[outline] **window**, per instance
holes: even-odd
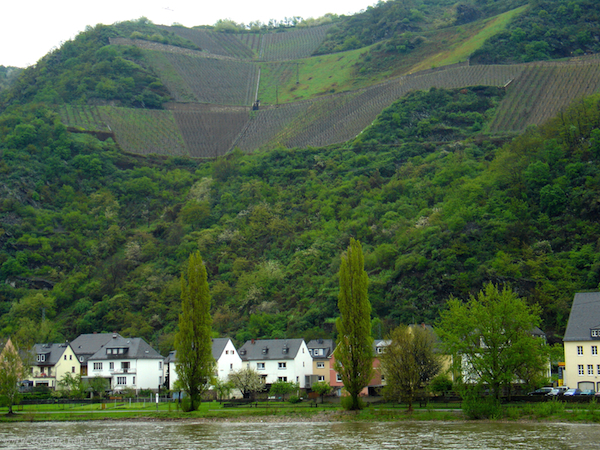
[[[230,367],[230,371],[233,371],[233,365],[231,362]]]
[[[260,362],[258,363],[257,364],[257,370],[264,370],[265,368],[265,364],[264,362]]]
[[[581,356],[582,354],[583,356],[583,346],[577,346],[577,355]]]
[[[64,360],[67,360],[67,356],[65,353],[64,358]]]
[[[108,348],[106,350],[106,354],[108,355],[112,354],[112,349]]]
[[[72,373],[75,373],[75,368],[76,367],[72,366]]]
[[[592,355],[598,355],[598,347],[594,345],[594,346],[591,347],[591,351]]]
[[[162,376],[159,376],[159,385],[163,384],[162,383]]]
[[[225,353],[227,356],[229,354],[229,350],[226,350]]]
[[[132,377],[132,384],[135,385],[136,380],[135,382],[135,377],[136,376]]]
[[[591,365],[587,365],[587,373],[588,375],[592,375],[594,374],[593,365],[589,364]]]
[[[84,362],[84,358],[85,357],[81,356],[80,355],[79,360],[82,364]]]
[[[320,382],[324,382],[325,380],[325,376],[321,375],[319,376],[318,377],[318,381]]]
[[[287,382],[287,377],[278,377],[278,381],[281,382]]]
[[[381,380],[382,382],[385,381],[385,375],[382,374],[381,376]]]
[[[278,364],[278,368],[281,370],[286,369],[287,365],[286,362],[279,362]]]
[[[114,370],[114,362],[109,362],[109,368],[110,370]]]
[[[96,370],[102,370],[102,362],[97,362],[93,363],[93,369]]]
[[[118,354],[122,354],[124,353],[124,349],[123,348],[119,348],[118,350]]]
[[[600,375],[600,364],[598,365],[597,366],[597,375]]]
[[[336,375],[336,381],[340,383],[342,382],[342,379],[340,374],[338,372]]]
[[[235,353],[234,349],[233,351],[232,349],[231,354],[234,355]]]
[[[584,365],[578,365],[578,374],[581,376],[585,375],[584,374]]]
[[[312,357],[313,353],[313,349],[309,349],[309,353]],[[316,356],[316,353],[315,354]]]
[[[117,377],[117,385],[126,385],[126,381],[127,377],[123,377],[125,376],[121,377]]]
[[[125,362],[121,362],[121,370],[124,372],[122,373],[127,373],[129,371],[130,367],[130,362],[126,361]]]
[[[45,354],[38,354],[37,357],[37,361],[40,362],[45,362]]]
[[[594,337],[600,337],[600,330],[596,329],[592,329],[591,332],[591,336]]]
[[[316,367],[319,369],[324,369],[325,367],[325,363],[323,362],[317,362]]]
[[[72,356],[74,355],[69,355],[69,360],[72,360]]]
[[[162,370],[162,363],[163,362],[159,361],[159,368],[158,366],[159,370]]]

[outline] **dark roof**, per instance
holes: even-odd
[[[141,338],[125,338],[119,335],[115,335],[102,347],[98,351],[88,358],[88,360],[103,360],[126,359],[163,359],[163,357],[150,346],[146,341]],[[109,348],[111,349],[111,353],[107,353]],[[112,352],[112,348],[119,351]]]
[[[55,365],[60,359],[67,348],[68,348],[69,344],[65,343],[53,343],[49,344],[35,344],[33,349],[34,357],[33,364],[42,366]],[[44,361],[37,361],[37,355],[45,355]]]
[[[576,293],[573,301],[566,331],[564,337],[563,341],[573,341],[592,340],[590,330],[597,329],[600,322],[600,292],[593,292],[589,293]]]
[[[212,338],[212,355],[215,360],[219,359],[223,353],[227,344],[231,339],[229,338]],[[176,351],[171,351],[165,359],[165,363],[175,363],[177,358],[176,357]]]
[[[311,350],[320,349],[324,349],[323,355],[312,355],[314,359],[327,359],[332,354],[335,347],[335,341],[332,339],[313,339],[307,343],[307,347]]]
[[[90,356],[94,354],[115,336],[121,336],[114,333],[94,333],[92,334],[83,334],[79,336],[71,342],[71,346],[74,352],[77,356]]]
[[[249,340],[237,351],[243,361],[254,360],[276,360],[295,359],[296,356],[303,342],[303,339],[278,339],[266,340]]]

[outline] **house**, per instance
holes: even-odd
[[[324,381],[325,382],[330,383],[330,359],[334,349],[335,349],[335,341],[332,339],[316,339],[308,342],[307,345],[309,353],[313,359],[313,364],[312,368],[313,375],[311,379],[311,385],[316,382]]]
[[[313,360],[303,339],[266,339],[264,340],[249,340],[239,350],[239,354],[245,366],[255,370],[263,376],[265,384],[269,385],[278,381],[298,382],[300,388],[310,387],[310,383],[313,367]]]
[[[384,384],[384,379],[379,369],[380,363],[378,355],[384,351],[387,341],[383,340],[374,340],[372,345],[373,351],[373,361],[372,359],[373,374],[369,384],[362,390],[360,395],[365,396],[370,395],[372,396],[380,394],[378,392]],[[335,350],[330,358],[330,385],[333,389],[336,395],[341,396],[344,385],[340,374],[335,369]]]
[[[236,371],[242,368],[242,361],[231,339],[227,338],[214,338],[212,341],[212,354],[217,364],[216,371],[216,376],[223,381],[227,381],[229,373]],[[165,387],[171,390],[174,389],[174,385],[178,378],[175,368],[176,358],[176,351],[171,351],[165,360],[164,367]]]
[[[600,357],[598,350],[600,343],[600,292],[593,292],[589,293],[577,293],[574,298],[566,330],[563,341],[565,358],[564,377],[564,384],[572,388],[600,390]]]
[[[32,386],[45,386],[54,389],[58,388],[58,383],[62,380],[66,373],[74,375],[80,374],[80,364],[70,344],[66,343],[52,343],[50,344],[36,344],[31,352],[31,362],[30,379]]]
[[[84,377],[88,375],[88,362],[89,358],[111,341],[115,333],[93,333],[89,334],[83,334],[79,336],[71,342],[71,346],[73,349],[81,366],[80,374]]]
[[[111,389],[118,390],[125,388],[140,389],[158,389],[163,383],[163,366],[164,358],[141,338],[125,338],[115,333],[109,341],[88,359],[88,373],[87,378],[99,377],[107,379]]]

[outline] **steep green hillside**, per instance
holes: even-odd
[[[54,114],[37,106],[15,109],[0,118],[2,191],[0,243],[0,304],[2,333],[39,341],[62,340],[83,332],[114,330],[130,335],[140,335],[169,350],[179,307],[179,273],[190,251],[200,250],[207,265],[214,302],[215,331],[242,340],[252,337],[326,336],[335,317],[339,256],[352,236],[362,240],[375,316],[388,326],[401,322],[432,321],[449,295],[464,296],[479,289],[486,280],[508,284],[544,307],[545,328],[560,335],[564,328],[573,291],[598,287],[600,275],[596,246],[599,227],[597,201],[600,172],[598,97],[593,97],[541,129],[532,129],[509,145],[476,138],[502,97],[502,91],[486,89],[435,90],[412,94],[397,102],[354,142],[330,148],[284,149],[251,155],[238,152],[212,162],[200,163],[185,159],[132,158],[122,154],[109,139],[103,143],[90,136],[67,133]]]
[[[215,333],[237,338],[328,337],[335,331],[338,259],[352,236],[363,243],[374,319],[382,322],[382,331],[398,323],[435,320],[449,295],[465,297],[489,281],[505,283],[544,309],[544,327],[554,339],[563,333],[573,292],[600,286],[598,189],[600,185],[600,61],[594,54],[551,63],[523,63],[523,52],[539,47],[535,16],[546,26],[545,38],[565,24],[542,13],[563,4],[546,0],[526,6],[516,0],[453,4],[443,1],[381,3],[359,15],[338,20],[330,28],[292,29],[283,32],[224,34],[215,29],[191,30],[156,26],[145,20],[91,28],[26,70],[1,96],[0,119],[0,333],[21,342],[59,342],[85,332],[114,331],[146,338],[165,352],[171,349],[180,305],[178,277],[190,253],[199,249],[207,265],[212,295]],[[509,59],[520,64],[469,65],[467,55],[505,28],[521,39]],[[595,50],[597,18],[584,0],[575,0],[564,7],[586,20],[582,39],[565,34],[570,52]],[[351,48],[354,36],[363,48],[304,58],[319,40]],[[529,16],[533,32],[516,32],[514,26]],[[260,110],[250,110],[257,90],[261,99]],[[499,44],[498,61],[508,51]],[[357,26],[370,32],[352,35]],[[295,59],[279,60],[287,52]]]

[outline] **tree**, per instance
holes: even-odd
[[[324,396],[330,393],[332,389],[330,385],[325,381],[321,381],[314,383],[311,387],[312,391],[317,393],[321,398],[321,403],[324,403]]]
[[[368,277],[364,269],[364,261],[361,244],[352,238],[346,253],[342,257],[339,277],[340,291],[338,297],[338,307],[341,314],[336,323],[338,335],[335,353],[335,369],[340,374],[345,389],[350,396],[351,400],[347,405],[348,409],[355,410],[362,408],[359,395],[363,388],[367,386],[372,377],[373,341],[371,334],[371,305],[368,298]]]
[[[221,400],[229,396],[233,388],[235,387],[231,381],[226,381],[219,379],[221,378],[216,378],[213,383],[213,387],[216,392],[217,396],[217,400]]]
[[[447,353],[453,356],[456,365],[460,365],[463,382],[489,386],[494,398],[499,399],[501,387],[509,385],[522,373],[541,373],[548,361],[541,356],[544,352],[544,342],[539,338],[533,337],[532,332],[540,323],[540,310],[538,306],[530,306],[507,286],[500,290],[490,282],[475,296],[471,295],[468,303],[463,303],[454,297],[448,300],[448,309],[442,312],[438,324],[437,332]]]
[[[297,383],[285,381],[281,380],[276,382],[271,385],[270,394],[272,396],[281,396],[282,401],[285,401],[285,397],[286,395],[298,390],[299,386]]]
[[[412,405],[417,396],[440,370],[442,365],[441,357],[436,350],[436,338],[432,330],[420,326],[398,326],[389,336],[389,343],[380,357],[382,373],[385,375],[386,385],[384,389],[384,396],[397,401],[401,400],[408,402],[408,410],[412,413]]]
[[[250,368],[245,368],[235,371],[229,374],[228,378],[233,384],[242,394],[244,398],[252,398],[256,392],[260,392],[265,389],[265,385],[261,376],[259,373]]]
[[[13,405],[18,403],[20,394],[19,391],[19,384],[25,376],[25,367],[19,356],[18,351],[14,346],[9,338],[0,354],[0,397],[2,397],[8,406],[8,415],[13,415]]]
[[[63,375],[62,379],[58,381],[58,386],[60,390],[65,391],[69,397],[74,398],[83,398],[85,395],[85,388],[80,374],[73,374],[68,372]]]
[[[176,361],[176,371],[184,389],[188,393],[190,400],[190,410],[195,410],[199,406],[201,395],[205,392],[214,373],[215,361],[212,355],[211,326],[210,305],[211,301],[206,270],[200,254],[197,252],[190,255],[187,270],[187,278],[181,275],[181,289],[182,311],[179,317],[179,329],[175,337]]]

